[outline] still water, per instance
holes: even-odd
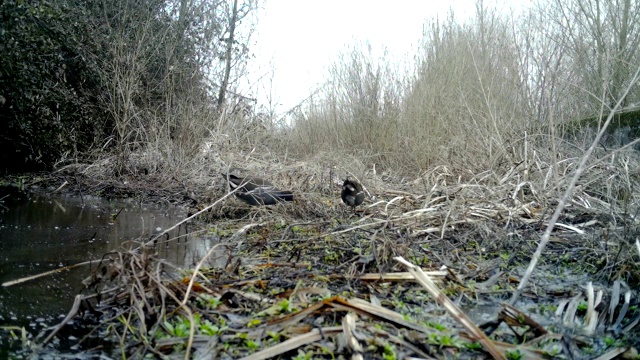
[[[15,192],[0,193],[0,283],[18,279],[90,260],[100,259],[105,253],[131,249],[182,220],[184,216],[174,209],[156,205],[142,205],[133,201],[109,201],[95,197],[46,197]],[[58,324],[70,309],[75,296],[82,288],[81,281],[90,275],[91,268],[87,265],[9,287],[0,286],[0,327],[13,326],[25,327],[27,331],[36,334],[46,327]],[[158,256],[181,267],[189,266],[201,258],[212,245],[213,240],[202,237],[195,239],[186,235],[185,226],[169,232],[169,242],[157,246]],[[0,332],[0,356],[7,345],[6,332]],[[168,240],[164,235],[161,240]]]

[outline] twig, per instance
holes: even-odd
[[[45,345],[50,341],[52,337],[60,331],[64,325],[70,321],[71,319],[77,315],[80,307],[80,305],[84,298],[82,295],[76,295],[73,305],[71,309],[67,315],[54,329],[47,337],[42,344]]]
[[[38,274],[18,279],[6,282],[2,284],[3,287],[7,287],[11,286],[25,282],[37,279],[41,277],[52,275],[58,273],[78,267],[86,265],[92,265],[95,263],[99,263],[103,261],[102,259],[100,260],[96,260],[88,261],[72,265],[67,266],[53,270]]]

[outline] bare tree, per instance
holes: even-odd
[[[229,78],[231,70],[231,65],[233,50],[233,46],[235,39],[235,33],[236,25],[238,17],[238,1],[234,0],[232,8],[229,31],[229,34],[226,40],[227,45],[226,49],[225,64],[225,68],[222,83],[219,90],[217,103],[219,108],[223,105],[227,88],[229,82]]]
[[[567,49],[567,69],[561,69],[571,75],[568,80],[592,95],[590,100],[585,104],[588,110],[594,111],[601,102],[612,108],[629,83],[629,77],[633,66],[638,63],[638,46],[640,42],[640,8],[639,1],[623,0],[550,0],[552,1],[537,4],[540,10],[546,9],[547,31],[553,39]],[[638,95],[638,90],[634,89],[623,102],[623,106]]]
[[[243,73],[249,54],[249,49],[248,44],[250,36],[253,31],[253,24],[247,24],[244,27],[242,23],[258,6],[258,2],[254,0],[243,1],[239,5],[237,0],[233,0],[231,7],[227,12],[227,26],[224,32],[224,36],[221,40],[225,42],[225,50],[224,55],[220,57],[224,62],[223,71],[221,75],[221,82],[218,92],[217,101],[218,109],[224,105],[227,95],[231,90],[235,82],[239,80]],[[235,78],[230,78],[235,72]],[[238,31],[242,28],[245,32]]]

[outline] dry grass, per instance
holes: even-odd
[[[404,356],[438,356],[444,350],[475,359],[480,353],[463,347],[473,343],[452,320],[445,320],[422,290],[400,273],[405,269],[392,259],[401,256],[431,271],[443,265],[452,270],[441,285],[445,294],[456,295],[467,309],[480,301],[494,303],[508,299],[539,241],[586,148],[558,141],[552,153],[548,135],[514,137],[486,171],[439,165],[408,178],[404,167],[375,167],[357,155],[340,151],[317,151],[304,162],[288,156],[288,143],[278,143],[273,131],[248,132],[229,130],[228,134],[210,133],[208,150],[195,153],[188,161],[193,167],[182,172],[159,171],[137,176],[138,192],[165,186],[162,196],[168,198],[193,197],[200,209],[215,203],[211,210],[196,217],[220,242],[216,249],[224,248],[225,270],[212,267],[213,259],[204,257],[201,268],[188,270],[185,278],[162,276],[157,269],[162,260],[156,259],[148,251],[118,254],[110,280],[98,279],[90,283],[105,292],[99,310],[106,312],[104,325],[113,329],[126,356],[196,353],[235,357],[278,353],[293,357],[299,350],[319,356],[325,351],[345,356],[360,352],[371,358],[382,358],[385,346]],[[632,150],[608,151],[596,147],[558,221],[549,244],[525,294],[537,300],[530,307],[567,306],[567,288],[582,299],[582,285],[591,280],[607,295],[610,281],[620,280],[634,287],[640,280],[633,241],[637,235],[636,220],[640,196],[635,190],[640,186],[640,157]],[[217,203],[229,191],[221,174],[233,167],[243,168],[239,172],[264,177],[296,194],[296,203],[271,207],[249,207],[232,197]],[[535,357],[549,350],[559,336],[534,328],[535,341],[525,343],[517,339],[521,334],[505,335],[499,339],[519,345],[497,345],[500,353],[519,351]],[[631,312],[620,321],[604,321],[600,330],[593,330],[593,322],[578,330],[632,342],[639,338],[633,321],[638,314]],[[339,197],[341,178],[351,174],[364,184],[368,195],[356,216],[350,213]],[[105,184],[127,192],[134,186],[105,177],[110,159],[78,169],[74,172],[94,181],[93,188],[102,189]],[[499,313],[501,321],[523,320],[518,309],[507,307]],[[576,327],[567,316],[555,331],[568,337]],[[215,335],[206,334],[205,321],[219,330]],[[566,274],[585,277],[583,282],[568,281]],[[565,311],[575,317],[578,299]],[[187,333],[174,333],[178,324],[188,325]],[[605,326],[626,330],[614,336]],[[595,340],[587,344],[595,349],[602,345]],[[113,290],[118,284],[129,290],[122,292]],[[559,286],[563,294],[550,297]],[[354,324],[348,313],[359,314]],[[358,343],[377,345],[359,348]],[[313,331],[308,322],[322,329]],[[351,347],[340,345],[351,339]],[[584,346],[575,336],[571,341]],[[624,295],[610,295],[611,301]]]
[[[135,112],[135,117],[123,121],[130,125],[120,130],[126,154],[99,155],[100,160],[90,165],[72,165],[92,180],[111,181],[114,174],[121,175],[130,182],[153,183],[154,187],[181,191],[199,200],[218,197],[226,191],[217,175],[235,167],[243,168],[246,173],[267,178],[282,188],[289,188],[313,203],[319,203],[318,194],[327,194],[342,177],[351,175],[375,188],[397,188],[416,193],[427,193],[432,185],[421,180],[434,175],[461,183],[491,180],[500,187],[504,177],[515,176],[531,190],[559,196],[592,138],[585,135],[586,143],[580,143],[562,133],[563,126],[584,115],[586,109],[606,109],[609,105],[597,97],[597,91],[579,83],[577,58],[581,50],[578,45],[559,47],[558,30],[545,28],[557,14],[538,7],[521,18],[513,19],[479,6],[475,17],[463,24],[453,17],[428,23],[413,72],[400,71],[390,58],[374,59],[371,50],[350,49],[330,70],[326,87],[292,112],[289,124],[251,111],[245,113],[234,108],[213,110],[196,85],[189,91],[168,87],[165,91],[175,94],[175,103],[165,108],[162,117],[145,108]],[[605,160],[615,172],[634,174],[623,159],[634,156],[613,150],[596,153],[591,161],[594,172],[588,184],[588,193],[606,203],[616,203],[625,191],[632,191],[632,179],[597,171]],[[637,84],[628,83],[631,92],[625,104],[635,99]],[[586,95],[590,102],[588,106],[575,100]],[[422,183],[421,188],[412,188],[412,183]],[[614,68],[619,59],[607,65]],[[540,53],[549,57],[541,61]]]
[[[605,353],[601,340],[605,335],[632,342],[638,339],[634,311],[595,327],[593,321],[576,313],[584,282],[569,281],[566,274],[587,275],[612,303],[625,291],[610,291],[607,280],[622,279],[632,286],[640,282],[632,241],[635,237],[635,212],[640,196],[628,189],[638,187],[640,160],[632,151],[612,154],[588,165],[556,227],[540,267],[533,276],[535,286],[527,289],[527,299],[537,299],[525,309],[506,306],[501,311],[496,303],[509,297],[554,210],[563,187],[545,181],[551,172],[570,173],[580,158],[548,165],[533,152],[521,154],[527,160],[502,172],[489,171],[463,178],[446,167],[438,167],[409,180],[397,174],[367,172],[360,178],[370,195],[355,216],[339,200],[340,178],[350,169],[360,171],[348,158],[332,166],[313,165],[334,160],[329,154],[319,154],[316,162],[273,161],[251,153],[224,160],[245,164],[252,175],[267,175],[279,187],[292,189],[298,196],[296,203],[268,207],[249,207],[230,197],[198,217],[220,241],[210,253],[222,253],[227,265],[220,269],[209,265],[215,261],[208,255],[184,277],[160,275],[158,260],[147,251],[119,254],[107,274],[115,274],[114,279],[94,278],[90,285],[106,289],[99,310],[114,316],[101,326],[111,326],[127,356],[197,353],[227,357],[280,355],[293,357],[300,351],[320,356],[327,351],[335,355],[363,354],[368,358],[383,358],[386,350],[402,356],[438,356],[444,351],[473,359],[483,353],[464,347],[474,343],[452,319],[446,319],[421,288],[413,283],[393,257],[401,256],[430,271],[445,265],[450,272],[433,272],[442,295],[456,298],[465,313],[479,302],[496,304],[493,315],[515,327],[525,319],[529,329],[524,332],[497,332],[495,336],[510,346],[485,339],[485,346],[495,346],[491,351],[507,354],[517,350],[533,358],[558,350],[560,334],[585,350],[585,340],[570,334],[595,334],[599,336],[586,342],[597,353]],[[557,305],[564,320],[554,320],[547,312],[546,319],[555,323],[555,335],[528,316]],[[202,180],[213,184],[211,203],[225,194],[223,178],[216,173]],[[620,198],[597,192],[603,184]],[[616,335],[606,329],[606,325],[625,330]],[[493,327],[478,322],[486,332]],[[128,284],[123,293],[116,284]],[[570,302],[567,292],[577,295]],[[176,333],[179,323],[185,332]],[[615,351],[626,351],[621,345]]]
[[[581,142],[563,135],[561,121],[580,115],[585,106],[570,107],[564,101],[566,88],[550,94],[535,87],[550,85],[539,76],[549,75],[547,64],[527,65],[529,51],[539,43],[513,30],[513,21],[480,8],[476,18],[467,24],[458,24],[453,17],[442,23],[433,22],[426,33],[419,65],[412,76],[400,76],[386,60],[374,61],[369,53],[353,50],[332,68],[328,84],[324,91],[299,108],[287,126],[264,117],[229,111],[213,111],[201,102],[174,108],[172,127],[159,119],[132,149],[124,165],[114,156],[86,166],[75,165],[76,172],[95,182],[97,188],[107,182],[111,188],[161,188],[168,197],[183,196],[182,202],[202,209],[227,194],[228,189],[220,174],[233,169],[243,174],[264,177],[283,189],[294,191],[297,199],[294,207],[278,207],[284,223],[300,222],[316,224],[322,218],[321,235],[333,234],[330,224],[345,215],[338,194],[341,180],[349,174],[364,184],[370,199],[363,208],[367,216],[354,229],[377,227],[398,231],[409,239],[447,240],[447,233],[463,228],[475,236],[482,234],[480,243],[456,232],[448,251],[471,242],[476,250],[509,248],[505,241],[489,241],[490,235],[524,237],[525,252],[530,250],[526,234],[530,226],[544,227],[577,172],[583,172],[558,221],[566,229],[583,236],[577,225],[592,228],[595,235],[611,224],[621,253],[634,234],[637,208],[638,157],[632,150],[597,147],[581,168],[579,164],[592,139]],[[253,209],[236,212],[237,202],[230,200],[215,208],[209,220],[215,223],[234,217],[258,218],[266,213]],[[113,168],[127,168],[127,185],[120,179],[113,181]],[[607,260],[606,275],[613,276],[620,262]],[[629,95],[637,84],[637,79],[629,79]],[[538,105],[545,103],[551,108],[542,112]],[[626,275],[635,280],[638,274],[633,271]],[[546,79],[558,86],[559,78]],[[150,115],[145,123],[154,124]]]

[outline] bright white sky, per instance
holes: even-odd
[[[403,0],[394,2],[381,0],[265,0],[264,9],[259,11],[257,30],[252,39],[252,50],[256,56],[249,65],[250,77],[259,104],[267,105],[270,95],[273,102],[279,104],[276,108],[278,112],[287,111],[304,99],[323,81],[328,67],[351,44],[369,42],[374,50],[386,47],[392,57],[401,61],[406,55],[409,59],[416,51],[416,45],[421,38],[423,26],[427,19],[436,17],[445,18],[452,7],[458,19],[467,17],[475,11],[475,0]],[[516,4],[526,0],[497,0],[484,3]]]

